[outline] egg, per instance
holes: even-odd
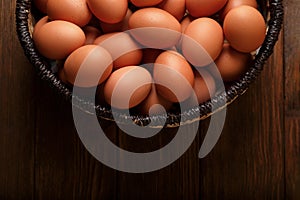
[[[245,73],[248,67],[252,57],[250,53],[245,53],[239,52],[230,47],[231,46],[227,43],[226,42],[223,46],[223,50],[219,56],[215,61],[215,63],[224,82],[225,81],[233,81],[238,79],[241,75]]]
[[[194,71],[194,82],[193,89],[197,98],[198,103],[200,104],[210,99],[215,95],[216,89],[216,84],[214,79],[210,73],[203,69],[202,69],[198,71]]]
[[[219,14],[220,14],[220,17],[223,21],[225,17],[228,12],[232,9],[242,5],[246,5],[251,6],[255,8],[257,8],[257,4],[256,0],[228,0],[226,4],[222,9]]]
[[[128,27],[128,23],[129,19],[132,14],[132,11],[129,9],[128,9],[126,14],[122,21],[121,21],[118,23],[111,24],[109,23],[101,22],[100,20],[100,25],[102,29],[103,32],[105,33],[118,32],[125,31],[129,29]]]
[[[129,20],[129,28],[134,30],[130,30],[131,35],[140,43],[145,46],[149,48],[160,48],[160,49],[172,47],[177,43],[181,36],[181,26],[177,19],[168,12],[158,8],[143,8],[133,13]]]
[[[195,18],[190,15],[186,15],[188,16],[185,16],[181,22],[181,29],[182,33],[184,33],[189,24],[195,19]]]
[[[185,0],[164,0],[157,6],[160,8],[170,13],[171,14],[179,21],[183,18],[184,15],[186,10],[185,7]]]
[[[93,14],[100,20],[107,23],[117,23],[121,21],[122,21],[125,16],[128,9],[128,1],[126,0],[86,0],[89,7]]]
[[[61,1],[53,0],[48,0],[47,5],[47,13],[50,19],[55,20],[63,20],[71,22],[81,27],[87,24],[90,20],[92,16],[92,15],[86,3],[86,0],[65,0]]]
[[[145,7],[154,6],[158,4],[164,0],[130,0],[131,3],[138,7]]]
[[[182,52],[185,57],[192,65],[197,66],[205,66],[209,64],[218,57],[222,49],[224,40],[222,27],[214,20],[209,18],[204,17],[196,19],[189,24],[186,29],[183,36],[182,41]]]
[[[186,7],[190,15],[191,15],[194,17],[207,17],[212,15],[216,13],[220,10],[221,10],[224,5],[226,4],[227,0],[186,0]]]
[[[66,21],[59,20],[55,20],[47,23],[42,26],[38,31],[33,34],[33,38],[36,47],[41,54],[46,57],[50,59],[63,59],[67,57],[71,52],[80,47],[84,44],[85,40],[85,35],[81,28],[74,24]]]
[[[163,97],[169,101],[174,102],[180,102],[186,100],[190,96],[192,91],[192,87],[194,83],[194,75],[191,67],[184,57],[180,54],[174,51],[169,50],[160,54],[157,58],[154,65],[153,74],[153,78],[156,85],[157,92]]]
[[[127,66],[114,71],[108,79],[104,87],[104,96],[107,103],[114,107],[118,109],[128,109],[133,107],[137,105],[143,101],[147,96],[151,90],[152,78],[149,72],[145,69],[141,67],[137,66]]]
[[[43,13],[47,13],[47,1],[49,0],[33,0],[33,2],[36,8]]]
[[[131,37],[128,33],[124,32],[116,32],[118,33],[113,33],[105,34],[95,39],[94,44],[95,44],[104,48],[112,55],[113,61],[114,69],[117,69],[125,66],[134,65],[138,65],[140,62],[142,58],[142,51],[138,45]]]
[[[239,51],[244,52],[251,52],[255,50],[262,45],[265,38],[266,30],[266,25],[263,17],[258,10],[252,7],[248,6],[239,6],[229,11],[224,20],[223,26],[225,37],[233,48]]]
[[[139,104],[138,109],[142,114],[147,114],[151,115],[156,114],[161,114],[168,110],[172,107],[172,102],[168,101],[158,94],[156,90],[155,84],[152,84],[152,86],[151,90],[149,94],[144,101]]]
[[[181,23],[181,31],[183,35],[187,27],[194,19],[192,16],[188,15],[187,16],[186,15],[180,23]],[[181,49],[182,45],[182,36],[181,38],[176,45],[177,50],[178,49]]]
[[[101,34],[101,32],[96,28],[92,26],[85,26],[83,29],[84,32],[86,37],[85,44],[85,45],[89,44],[93,44],[96,38],[100,36]]]
[[[50,21],[48,16],[45,16],[42,18],[35,24],[34,29],[32,34],[35,35],[38,30],[44,25]]]
[[[66,77],[67,81],[74,85],[74,84],[79,87],[93,87],[104,82],[108,78],[112,71],[112,59],[109,53],[103,48],[96,45],[86,45],[77,49],[69,55],[65,62],[63,69]],[[80,72],[80,76],[78,76],[78,72]]]

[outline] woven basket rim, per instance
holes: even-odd
[[[149,124],[151,122],[153,128],[170,127],[175,127],[204,119],[221,110],[240,96],[245,93],[249,86],[257,77],[263,69],[265,63],[272,53],[280,32],[283,20],[283,9],[282,0],[269,0],[269,13],[270,17],[267,22],[268,28],[266,37],[259,51],[256,55],[253,64],[249,66],[248,70],[240,79],[236,81],[225,91],[219,94],[208,101],[203,103],[196,107],[178,114],[168,113],[168,115],[145,116],[137,115],[128,116],[121,113],[114,113],[108,108],[104,106],[94,104],[77,96],[73,96],[71,91],[64,83],[60,81],[54,73],[49,69],[49,65],[38,52],[35,47],[29,31],[29,15],[31,7],[31,0],[16,0],[17,3],[15,12],[16,16],[16,28],[19,40],[26,56],[35,68],[38,74],[43,80],[47,81],[50,85],[54,89],[74,106],[85,112],[90,113],[91,110],[95,110],[98,117],[102,119],[114,121],[125,124],[127,123],[130,118],[130,122],[142,126]],[[216,109],[212,110],[212,108],[218,108]],[[163,125],[161,124],[167,122]]]

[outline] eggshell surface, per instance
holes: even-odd
[[[210,99],[215,95],[216,89],[216,85],[214,79],[210,74],[210,73],[205,70],[199,70],[199,72],[197,71],[194,72],[195,76],[195,80],[194,82],[193,89],[195,93],[199,104],[200,104]]]
[[[95,16],[100,20],[107,23],[117,23],[121,21],[122,21],[125,16],[128,9],[128,1],[126,0],[87,0],[87,3],[90,9]]]
[[[164,0],[130,0],[132,4],[133,4],[138,7],[143,7],[154,6],[162,2]]]
[[[222,9],[220,12],[220,16],[223,21],[226,15],[230,10],[239,6],[244,5],[253,6],[251,7],[257,8],[257,4],[256,0],[228,0],[226,4]]]
[[[151,90],[152,82],[152,78],[149,72],[145,69],[141,67],[137,66],[127,66],[114,71],[108,79],[104,87],[104,96],[107,103],[116,108],[121,109],[128,109],[133,107],[137,105],[143,101],[147,96]]]
[[[92,16],[92,14],[89,9],[87,5],[86,0],[64,0],[60,1],[54,0],[48,0],[47,5],[47,13],[50,19],[55,20],[63,20],[71,22],[81,27],[87,24],[90,20]]]
[[[212,15],[216,13],[226,4],[227,0],[186,0],[186,7],[190,14],[194,17],[207,17]]]
[[[113,33],[105,34],[97,38],[94,42],[94,44],[98,45],[108,50],[112,56],[114,64],[114,69],[117,69],[125,66],[134,65],[138,65],[140,62],[142,58],[142,51],[136,42],[132,39],[130,35],[125,32],[119,32],[117,33]]]
[[[103,48],[96,45],[86,45],[79,48],[72,53],[66,60],[63,68],[65,75],[66,79],[71,83],[77,86],[82,87],[91,87],[96,86],[104,81],[108,78],[112,71],[112,59],[109,53]],[[80,72],[80,76],[78,76],[78,72]]]
[[[44,25],[49,22],[49,17],[47,16],[45,16],[38,21],[37,22],[34,27],[33,34],[34,36],[38,30]]]
[[[111,24],[112,23],[108,23],[102,22],[100,20],[100,25],[102,29],[103,32],[105,33],[118,32],[125,31],[129,29],[128,24],[129,19],[132,14],[132,11],[129,9],[128,9],[126,14],[124,18],[120,22]]]
[[[139,110],[144,114],[161,114],[165,111],[169,110],[171,108],[172,104],[172,102],[168,101],[161,96],[157,93],[155,84],[152,84],[152,87],[150,92],[144,101],[140,103]]]
[[[223,49],[220,55],[216,60],[215,63],[219,71],[221,76],[224,81],[231,81],[236,80],[246,71],[251,60],[251,54],[249,53],[245,53],[239,52],[231,48],[229,44],[223,44]]]
[[[185,35],[182,39],[182,51],[187,60],[195,66],[204,66],[209,64],[218,57],[222,49],[224,40],[222,27],[214,20],[209,18],[203,17],[205,18],[200,18],[196,19],[189,24],[185,30],[184,35]]]
[[[145,46],[151,48],[168,48],[173,46],[177,43],[181,36],[181,26],[177,19],[167,12],[158,8],[143,8],[133,13],[129,20],[129,28],[134,30],[130,30],[131,35],[140,43]]]
[[[185,0],[164,0],[157,6],[160,8],[168,12],[172,15],[179,21],[183,18],[184,15],[186,10],[185,7]]]
[[[48,58],[53,59],[61,59],[65,58],[72,52],[83,45],[85,41],[85,35],[81,28],[76,25],[72,23],[60,20],[56,20],[45,24],[33,35],[33,39],[35,43],[36,47],[42,55]]]
[[[239,51],[244,52],[251,52],[255,50],[262,45],[266,34],[266,25],[263,17],[258,10],[252,7],[248,6],[239,6],[229,11],[224,20],[223,27],[225,36],[228,41],[233,48]]]
[[[186,100],[190,95],[192,91],[192,87],[194,83],[194,75],[192,69],[189,64],[183,56],[178,53],[174,51],[169,50],[162,53],[158,56],[155,62],[153,72],[153,78],[156,85],[157,92],[162,96],[169,101],[174,102],[180,102]]]

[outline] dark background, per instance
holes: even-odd
[[[34,70],[25,57],[18,41],[15,29],[15,0],[1,0],[0,13],[1,36],[0,43],[1,60],[0,73],[0,199],[142,199],[300,199],[300,39],[300,0],[286,0],[284,27],[274,52],[261,75],[243,96],[229,106],[225,126],[220,139],[210,154],[200,161],[197,156],[209,119],[201,122],[199,132],[196,139],[186,153],[178,160],[166,168],[148,174],[133,174],[118,172],[103,165],[92,157],[84,148],[74,128],[70,104],[61,99],[48,85],[37,77]],[[104,121],[103,125],[109,137],[123,148],[141,151],[157,147],[157,143],[165,143],[175,134],[176,130],[165,130],[153,141],[136,141],[122,133],[113,123]]]

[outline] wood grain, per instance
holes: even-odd
[[[197,136],[191,146],[182,157],[170,165],[160,170],[152,172],[140,174],[134,174],[119,172],[118,175],[118,193],[120,194],[119,199],[123,200],[128,199],[189,199],[191,200],[199,198],[199,164],[198,160],[199,142],[199,137]],[[124,148],[125,146],[135,152],[149,152],[161,148],[170,142],[176,134],[178,130],[173,128],[174,129],[165,129],[149,140],[148,144],[136,142],[136,139],[126,136],[123,131],[119,131],[119,145]],[[185,132],[198,131],[192,126],[187,125],[183,127]],[[164,157],[162,154],[161,158],[163,161]],[[160,147],[156,145],[160,143]]]
[[[286,164],[286,199],[290,200],[299,199],[300,197],[300,193],[299,189],[300,185],[300,134],[300,117],[296,118],[297,117],[287,117],[285,121],[286,121],[286,140],[285,138],[286,144],[285,156],[286,158],[285,162]]]
[[[0,89],[1,93],[0,98],[0,199],[33,199],[34,171],[34,145],[35,115],[35,86],[36,78],[33,69],[26,59],[18,42],[14,25],[14,13],[15,1],[3,0],[0,5],[0,28],[1,32],[0,43],[0,53],[1,57],[0,66]]]
[[[295,0],[284,1],[285,10],[284,31],[284,56],[285,78],[284,84],[285,98],[285,150],[286,182],[286,199],[300,199],[300,190],[299,192],[300,184],[300,136],[300,20],[290,20],[293,19],[300,19],[300,6],[299,1]]]
[[[46,199],[115,199],[116,195],[116,175],[115,171],[103,165],[88,153],[79,138],[75,129],[73,119],[71,107],[69,103],[60,98],[50,89],[46,83],[39,81],[37,106],[36,145],[35,151],[36,155],[35,174],[36,172],[35,198],[43,200]],[[113,140],[114,138],[115,129],[111,123],[105,123],[103,129],[109,131]],[[88,125],[87,132],[88,134]]]
[[[300,21],[291,19],[300,19],[300,6],[299,1],[295,0],[290,0],[288,1],[284,1],[285,10],[284,27],[284,55],[285,77],[285,108],[287,113],[294,113],[298,110],[298,117],[300,110]]]

